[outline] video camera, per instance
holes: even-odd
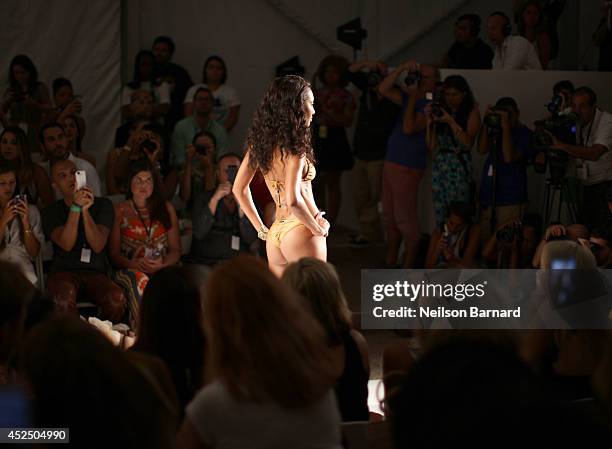
[[[551,113],[551,117],[547,119],[535,121],[534,124],[536,128],[532,138],[532,144],[533,150],[537,153],[543,152],[545,155],[545,159],[544,163],[534,163],[534,170],[538,173],[545,173],[547,166],[549,166],[551,179],[559,181],[564,177],[567,171],[569,156],[566,152],[551,149],[552,139],[549,133],[562,142],[569,144],[576,144],[576,129],[577,117],[574,113],[562,114],[558,112],[563,102],[563,98],[559,95],[554,95],[550,102],[546,106],[547,110]]]

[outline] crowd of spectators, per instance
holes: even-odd
[[[200,83],[195,84],[186,70],[172,61],[176,44],[164,35],[136,55],[132,80],[121,89],[121,120],[100,179],[98,160],[81,145],[87,130],[96,125],[83,120],[83,103],[68,78],[55,79],[50,94],[31,59],[24,55],[15,56],[9,67],[9,85],[2,98],[0,161],[0,291],[0,384],[12,385],[20,401],[33,407],[15,427],[70,427],[74,447],[342,447],[341,423],[372,420],[368,405],[370,359],[366,340],[356,327],[336,270],[327,262],[306,258],[289,265],[279,280],[266,267],[257,233],[230,192],[244,152],[229,145],[240,114],[239,94],[229,83],[225,59],[213,54],[204,61]],[[516,36],[509,16],[499,11],[487,16],[486,30],[493,49],[480,38],[481,18],[473,13],[460,16],[455,23],[455,41],[437,65],[410,60],[390,69],[384,61],[348,61],[337,54],[324,57],[312,79],[315,107],[312,141],[319,173],[313,188],[335,226],[342,202],[341,176],[350,170],[358,230],[349,240],[355,248],[385,243],[385,268],[551,268],[551,259],[573,257],[577,268],[612,267],[612,115],[598,107],[596,92],[563,79],[551,87],[554,106],[533,127],[521,121],[520,104],[502,93],[494,105],[480,105],[471,90],[469,76],[449,75],[442,81],[439,68],[511,70],[552,68],[559,51],[553,2],[526,1],[515,8]],[[385,351],[383,362],[386,392],[383,404],[397,447],[487,442],[511,425],[518,430],[507,441],[511,446],[534,434],[536,441],[579,441],[581,433],[609,438],[604,422],[612,410],[612,338],[604,331],[489,332],[417,332],[418,349],[400,339]],[[529,213],[528,165],[548,168],[550,190],[573,193],[575,210],[551,218],[551,210]],[[259,172],[251,184],[255,202],[267,225],[274,221],[274,203]],[[419,228],[419,188],[432,189],[434,226],[430,235]],[[477,173],[471,159],[473,149],[485,157],[482,171]],[[545,440],[561,421],[571,419],[577,423]],[[89,307],[94,311],[88,321],[74,319]],[[430,186],[422,186],[428,167],[432,174]],[[585,412],[577,403],[586,399],[592,407]],[[484,432],[474,437],[472,420]],[[102,436],[97,429],[101,421],[107,424]]]

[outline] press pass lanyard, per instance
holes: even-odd
[[[152,237],[152,233],[153,227],[152,220],[150,220],[151,225],[149,227],[147,226],[145,221],[139,211],[134,202],[132,202],[132,204],[146,232],[146,242],[148,245],[151,241]]]

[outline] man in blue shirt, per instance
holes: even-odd
[[[194,112],[193,116],[187,117],[177,123],[172,136],[172,149],[171,162],[174,167],[181,168],[184,166],[186,157],[186,147],[192,143],[193,138],[198,132],[205,131],[212,133],[215,137],[216,143],[216,158],[218,158],[228,151],[228,138],[227,133],[222,125],[213,120],[211,116],[213,110],[214,100],[213,96],[210,90],[204,87],[200,87],[195,93],[193,102],[194,106]]]
[[[519,122],[520,113],[517,103],[513,98],[505,97],[498,100],[494,109],[488,108],[481,128],[478,145],[479,154],[488,154],[483,168],[480,191],[481,219],[481,237],[484,243],[494,231],[492,224],[496,227],[515,219],[521,219],[526,209],[527,203],[527,164],[531,157],[531,130]],[[494,144],[492,136],[493,132],[497,134],[497,146],[494,158],[491,151]],[[495,202],[495,220],[492,220],[492,207]],[[487,124],[497,120],[499,125],[491,126]]]

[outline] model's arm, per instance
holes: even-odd
[[[328,233],[318,223],[315,217],[311,212],[302,194],[302,175],[305,158],[297,156],[290,156],[286,159],[285,182],[285,188],[286,202],[292,214],[316,236],[324,236]]]
[[[250,150],[247,151],[243,161],[240,166],[233,185],[232,192],[239,203],[240,207],[244,212],[255,229],[260,230],[264,225],[254,203],[249,185],[255,174],[255,170],[251,168],[249,163],[250,157]]]

